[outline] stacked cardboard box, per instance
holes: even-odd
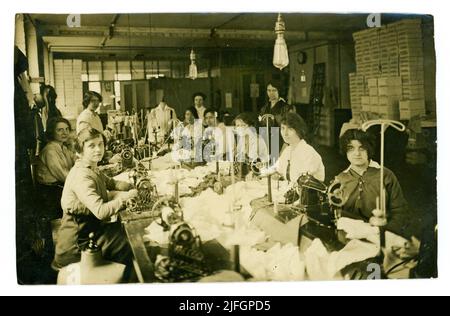
[[[379,113],[381,117],[387,119],[398,120],[400,116],[399,109],[399,101],[402,97],[402,85],[401,78],[397,76],[398,77],[382,77],[378,79],[379,108]]]
[[[414,117],[416,116],[420,116],[425,115],[425,101],[422,99],[418,100],[406,100],[400,101],[400,119],[403,120],[409,120]]]
[[[361,97],[366,94],[366,88],[364,80],[364,76],[359,75],[355,73],[349,73],[350,91],[351,92],[350,97],[352,113],[353,118],[358,119],[362,109]]]
[[[379,39],[378,34],[376,29],[367,29],[353,34],[355,41],[355,54],[357,70],[357,73],[364,76],[374,76],[378,71],[378,60],[380,52]]]
[[[381,118],[392,119],[399,119],[400,114],[399,111],[399,101],[402,96],[401,77],[395,77],[367,78],[368,95],[362,96],[361,99],[361,107],[363,112],[369,112],[373,114],[378,114]]]
[[[415,103],[410,107],[405,104],[401,112],[399,106],[399,100],[423,101],[425,99],[423,45],[421,19],[408,19],[380,27],[363,30],[353,34],[355,49],[357,72],[354,76],[363,76],[367,79],[367,93],[362,96],[358,95],[360,99],[360,111],[378,113],[382,117],[393,118],[406,118],[419,112],[424,113],[425,107],[419,106]],[[350,85],[351,95],[358,94],[352,90],[356,87]]]
[[[371,112],[371,103],[370,96],[362,96],[361,99],[361,107],[362,105],[361,111],[364,112]]]
[[[369,92],[368,95],[370,107],[369,108],[371,113],[378,113],[378,105],[379,101],[378,96],[378,79],[376,78],[371,78],[367,80],[367,84]]]
[[[425,95],[424,90],[424,72],[423,49],[423,40],[422,35],[421,20],[405,20],[392,24],[391,27],[396,29],[398,36],[399,58],[399,68],[403,86],[403,100],[411,100],[424,99]]]

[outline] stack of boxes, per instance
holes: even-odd
[[[400,120],[399,106],[399,102],[402,97],[402,83],[400,77],[382,77],[378,79],[379,106],[379,110],[378,112],[382,118],[396,120]]]
[[[406,100],[400,101],[400,120],[409,120],[414,117],[417,116],[421,116],[425,115],[425,103],[423,99],[419,99],[417,100]]]
[[[368,83],[369,95],[362,98],[363,107],[363,111],[378,114],[382,118],[396,120],[400,119],[399,106],[399,101],[402,97],[401,77],[381,77],[379,78],[371,78],[367,80]]]
[[[410,20],[404,20],[377,28],[373,28],[354,33],[355,49],[357,72],[350,74],[350,89],[353,118],[357,120],[361,112],[375,113],[382,118],[409,120],[416,115],[425,115],[424,68],[422,31],[420,18]],[[362,90],[366,87],[366,91],[361,95]]]
[[[356,74],[356,73],[349,74],[350,89],[351,93],[350,97],[352,113],[353,117],[359,117],[359,114],[363,111],[362,104],[362,99],[361,99],[366,93],[366,88],[364,80],[364,76]]]
[[[417,115],[425,115],[425,105],[424,76],[423,43],[420,20],[406,20],[394,24],[398,34],[399,57],[400,63],[400,74],[402,78],[403,90],[403,99],[406,102],[402,102],[400,108],[401,119],[407,120]]]

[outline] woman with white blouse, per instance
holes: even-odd
[[[307,126],[303,119],[298,114],[289,112],[281,120],[281,133],[283,140],[287,145],[281,153],[281,154],[275,165],[263,172],[263,174],[269,174],[277,172],[279,174],[292,185],[292,184],[296,182],[301,175],[308,173],[320,181],[324,181],[325,177],[325,169],[321,157],[312,146],[311,146],[304,140],[307,132]]]
[[[62,212],[60,202],[62,191],[67,175],[74,164],[76,159],[75,153],[67,147],[71,131],[71,127],[69,121],[61,117],[49,119],[47,123],[46,136],[48,142],[40,154],[37,165],[36,179],[38,183],[39,194],[42,198],[41,204],[43,215],[52,219],[57,218],[62,216]]]

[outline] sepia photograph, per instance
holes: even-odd
[[[436,60],[434,18],[432,14],[304,12],[132,12],[104,13],[15,13],[14,58],[15,241],[17,285],[67,285],[233,282],[312,281],[337,281],[438,279]]]

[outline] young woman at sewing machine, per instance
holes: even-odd
[[[264,140],[257,132],[258,124],[256,119],[251,112],[245,112],[238,115],[234,120],[236,131],[237,136],[236,161],[241,161],[250,160],[250,162],[260,158],[261,161],[267,161],[268,151],[267,146]]]
[[[47,121],[46,138],[48,142],[39,155],[36,171],[37,171],[36,177],[39,184],[38,188],[42,201],[42,207],[45,214],[50,219],[60,218],[62,215],[62,210],[60,204],[61,195],[65,180],[76,159],[75,153],[67,147],[71,131],[70,122],[62,117],[57,118],[52,118]]]
[[[95,112],[99,106],[100,102],[102,102],[102,96],[98,93],[94,91],[89,91],[84,94],[83,100],[83,107],[84,109],[77,118],[76,129],[77,134],[82,130],[87,127],[91,127],[96,129],[102,133],[103,131],[103,126],[99,115]]]
[[[352,129],[347,131],[340,137],[340,148],[342,153],[345,154],[350,163],[349,167],[338,175],[337,178],[342,184],[344,193],[348,198],[343,208],[343,215],[367,221],[373,216],[372,211],[377,208],[377,199],[380,195],[380,165],[373,160],[374,150],[374,141],[369,133],[360,130]],[[386,191],[386,197],[387,223],[386,229],[407,238],[411,236],[409,228],[409,216],[408,206],[397,178],[391,170],[384,168],[384,183]]]
[[[312,146],[307,143],[305,139],[307,132],[307,126],[303,119],[298,114],[289,112],[281,120],[281,133],[283,140],[287,145],[282,152],[275,165],[266,170],[263,171],[262,176],[277,172],[279,174],[292,185],[303,174],[309,174],[318,180],[324,181],[325,175],[325,170],[321,157]]]
[[[184,119],[182,123],[183,124],[182,135],[185,135],[191,137],[194,135],[194,128],[195,120],[199,120],[199,116],[197,111],[195,107],[190,107],[185,110],[184,117]]]
[[[67,176],[62,195],[61,204],[64,212],[55,251],[54,265],[62,267],[80,260],[81,252],[90,233],[94,232],[99,246],[102,250],[104,259],[126,264],[130,262],[131,254],[129,245],[120,223],[111,223],[110,218],[118,213],[125,205],[127,199],[137,196],[137,190],[133,189],[131,184],[114,180],[104,175],[98,171],[97,165],[104,155],[104,138],[98,130],[88,127],[79,133],[76,145],[76,149],[80,157]],[[108,190],[129,191],[112,200],[108,199]]]
[[[218,114],[215,109],[211,108],[207,108],[204,113],[204,119],[203,123],[205,128],[203,134],[203,138],[204,144],[208,146],[208,145],[212,140],[214,145],[214,150],[219,157],[223,157],[227,151],[226,143],[227,145],[227,130],[225,125]],[[231,133],[231,129],[229,132]]]

